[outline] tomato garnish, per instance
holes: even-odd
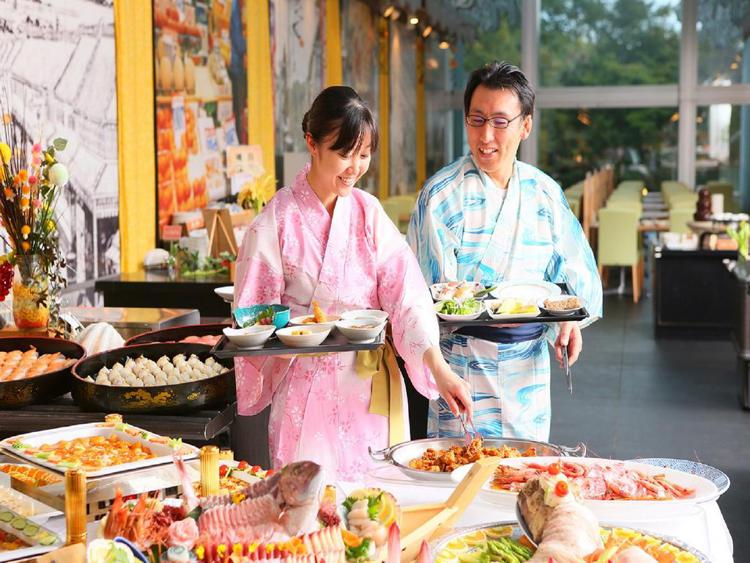
[[[243,470],[247,469],[249,465],[247,461],[242,460],[242,461],[239,462],[237,467],[239,470]]]
[[[569,491],[569,487],[567,482],[565,481],[560,481],[556,484],[555,489],[555,494],[560,497],[563,497],[567,495]]]
[[[553,463],[548,466],[547,470],[550,475],[556,475],[560,473],[562,469],[560,463],[555,462],[557,463]]]
[[[273,474],[274,472],[274,470],[273,469],[269,469],[266,471],[266,475],[267,477]]]
[[[223,477],[227,475],[228,471],[228,466],[226,465],[220,465],[219,468],[219,473],[220,477]]]

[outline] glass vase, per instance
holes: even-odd
[[[18,255],[16,259],[16,270],[12,288],[13,300],[13,318],[17,329],[31,329],[46,328],[48,323],[50,314],[47,301],[48,280],[38,256]]]

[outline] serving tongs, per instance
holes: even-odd
[[[568,390],[571,396],[573,395],[573,385],[572,374],[570,368],[567,347],[563,345],[562,350],[562,365],[564,372],[566,380]]]
[[[475,293],[474,296],[475,299],[479,299],[488,296],[491,292],[497,288],[497,285],[491,285],[493,286],[487,287]]]
[[[465,439],[467,447],[472,443],[474,439],[479,439],[479,448],[483,447],[483,439],[482,435],[478,432],[473,422],[473,419],[466,416],[466,420],[464,420],[464,415],[460,413],[458,417],[465,433]],[[467,427],[466,423],[467,421],[474,435],[472,436]]]

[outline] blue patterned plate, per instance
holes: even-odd
[[[718,494],[716,498],[727,491],[730,485],[730,479],[725,473],[716,468],[696,461],[667,458],[638,458],[631,461],[659,467],[664,467],[703,477],[715,484],[718,490]]]

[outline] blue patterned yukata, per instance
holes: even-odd
[[[602,290],[594,257],[578,220],[572,213],[558,184],[535,167],[516,160],[505,198],[495,183],[467,155],[442,169],[425,183],[411,218],[407,237],[428,283],[466,280],[491,285],[504,281],[534,281],[567,282],[586,305],[591,316],[582,327],[602,316]],[[451,368],[471,385],[475,424],[479,432],[488,437],[512,437],[548,441],[550,425],[550,362],[547,341],[554,343],[558,333],[557,323],[522,327],[496,330],[521,336],[496,342],[456,332],[441,339],[441,349]],[[442,398],[429,404],[428,435],[432,437],[463,436],[462,427]]]

